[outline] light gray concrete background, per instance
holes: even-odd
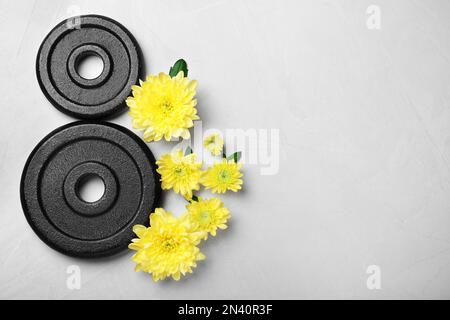
[[[113,298],[171,299],[224,298],[330,298],[407,299],[450,298],[450,4],[447,0],[417,1],[354,0],[350,1],[241,1],[48,1],[0,0],[0,298],[76,299]],[[73,8],[79,8],[82,14],[94,13],[109,16],[124,24],[136,37],[144,53],[148,72],[166,71],[178,57],[188,60],[191,77],[199,80],[199,109],[205,128],[278,129],[280,133],[278,174],[269,176],[260,175],[261,165],[245,165],[245,192],[225,196],[224,200],[234,215],[230,229],[205,244],[202,249],[208,258],[192,275],[179,282],[153,283],[148,275],[134,272],[129,252],[106,260],[86,261],[66,257],[52,250],[37,238],[23,216],[19,198],[19,179],[26,158],[38,141],[55,128],[74,120],[53,108],[41,92],[35,77],[35,57],[40,43],[54,25],[73,14]],[[81,271],[81,290],[71,290],[66,287],[67,267],[78,265]],[[381,290],[369,290],[366,284],[370,264],[381,267]],[[367,28],[367,8],[373,4],[381,8],[381,30]],[[180,214],[185,203],[178,197],[169,194],[163,206]],[[164,143],[154,143],[149,145],[157,156],[171,148]],[[129,116],[124,114],[112,121],[131,128]]]

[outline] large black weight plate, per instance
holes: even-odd
[[[148,225],[149,215],[154,209],[160,194],[159,177],[155,170],[155,159],[145,143],[129,130],[114,124],[83,122],[76,122],[61,127],[52,132],[39,143],[28,158],[21,178],[21,201],[26,218],[33,229],[42,240],[53,248],[65,254],[80,257],[97,257],[111,255],[127,247],[133,237],[132,226],[136,224]],[[80,181],[89,175],[98,175],[105,183],[105,192],[98,201],[91,203],[83,201],[79,195],[78,188]]]
[[[129,31],[119,23],[109,18],[96,15],[85,15],[66,20],[58,24],[46,37],[40,47],[37,58],[36,65],[37,78],[41,88],[48,99],[59,110],[77,118],[86,119],[97,119],[106,117],[121,111],[125,108],[124,100],[130,95],[132,85],[137,83],[140,75],[142,61],[139,46]],[[95,79],[84,79],[78,74],[77,67],[82,58],[88,55],[97,55],[103,60],[104,68],[102,73]]]

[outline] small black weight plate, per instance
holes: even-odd
[[[86,119],[99,119],[115,114],[125,108],[125,100],[130,94],[132,85],[137,83],[140,75],[142,62],[139,46],[130,32],[117,22],[109,18],[96,15],[86,15],[65,20],[58,24],[46,37],[40,47],[37,57],[36,66],[37,77],[41,88],[48,99],[59,110],[77,118]],[[96,79],[86,79],[81,77],[77,70],[79,62],[88,55],[96,55],[102,59],[104,67],[102,72]]]
[[[22,176],[20,189],[22,206],[28,222],[39,237],[51,247],[65,254],[80,257],[97,257],[111,255],[127,247],[133,237],[132,226],[136,224],[148,225],[149,215],[154,210],[160,195],[159,177],[155,170],[155,159],[146,144],[129,130],[115,124],[86,122],[76,122],[61,127],[52,132],[39,143],[28,158]],[[79,195],[78,187],[81,180],[92,175],[100,176],[105,186],[105,192],[99,200],[91,203],[83,201]]]

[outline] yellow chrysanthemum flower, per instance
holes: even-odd
[[[213,166],[208,168],[203,174],[201,179],[201,183],[208,189],[212,189],[212,193],[224,193],[228,190],[232,190],[234,193],[241,189],[241,184],[242,186],[244,180],[240,179],[243,175],[240,171],[242,164],[236,164],[233,160],[229,160],[223,159],[222,162],[216,162]]]
[[[197,201],[193,201],[186,206],[188,212],[182,216],[182,219],[186,219],[191,226],[193,231],[198,232],[205,232],[204,240],[208,239],[208,233],[215,237],[218,228],[223,230],[227,228],[227,222],[230,217],[230,213],[221,200],[217,198],[212,198],[210,199]]]
[[[197,102],[194,98],[196,94],[197,81],[186,78],[181,70],[176,77],[172,78],[163,72],[158,75],[151,75],[147,77],[146,81],[140,83],[140,86],[132,86],[132,93],[133,97],[129,97],[126,102],[130,109],[129,115],[133,118],[133,126],[135,129],[144,130],[144,139],[148,142],[161,140],[164,137],[166,141],[170,141],[172,137],[188,139],[190,137],[189,128],[193,127],[193,121],[199,119],[196,108]]]
[[[167,212],[163,209],[156,209],[155,213],[151,214],[150,219],[151,227],[147,228],[141,225],[134,226],[133,230],[138,237],[137,239],[133,239],[128,248],[138,251],[132,256],[132,261],[136,263],[136,271],[143,271],[151,274],[154,281],[163,280],[169,276],[178,281],[181,277],[187,273],[192,273],[192,269],[196,267],[196,262],[205,259],[205,257],[197,246],[204,234],[200,232],[195,233],[190,232],[189,227],[186,222],[176,218],[169,212]]]
[[[221,155],[223,150],[224,142],[224,141],[220,134],[211,134],[204,139],[204,145],[207,150],[211,152],[212,155],[217,156]]]
[[[201,168],[202,164],[196,162],[196,156],[194,153],[184,156],[182,151],[178,150],[170,154],[163,155],[160,160],[156,162],[158,166],[157,172],[161,175],[162,189],[167,190],[173,188],[174,191],[182,195],[187,199],[192,199],[192,190],[199,190],[200,188],[199,182],[201,177]]]

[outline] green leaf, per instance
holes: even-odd
[[[241,158],[242,154],[242,152],[238,151],[240,152],[236,152],[228,157],[227,159],[230,160],[234,160],[235,163],[238,163]]]
[[[189,76],[188,75],[188,67],[186,61],[182,59],[180,59],[175,63],[173,67],[170,68],[170,70],[169,74],[172,78],[177,76],[180,71],[183,71],[185,77]]]
[[[189,155],[193,153],[193,151],[190,146],[188,146],[185,151],[185,156]]]

